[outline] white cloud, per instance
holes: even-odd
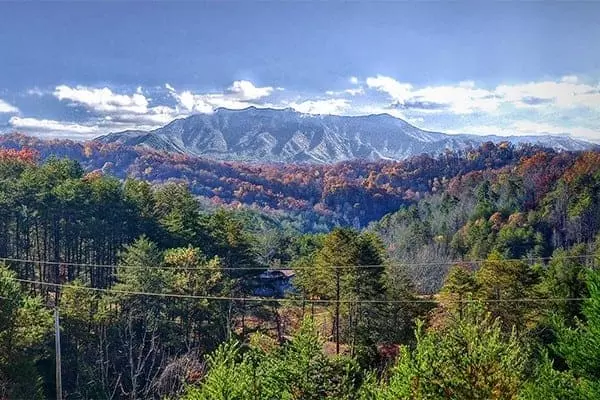
[[[7,114],[15,113],[19,113],[19,109],[17,107],[13,106],[10,104],[1,99],[0,100],[0,113],[9,113]]]
[[[299,112],[309,114],[327,114],[338,115],[343,114],[350,109],[350,104],[348,100],[344,99],[329,99],[325,100],[309,100],[298,103],[289,103],[289,106]]]
[[[385,93],[398,107],[421,112],[446,112],[462,115],[476,112],[491,113],[495,112],[503,105],[511,105],[518,108],[530,108],[555,107],[559,109],[574,108],[578,107],[596,109],[600,108],[600,84],[594,85],[582,83],[577,76],[565,76],[556,81],[547,80],[520,84],[500,85],[493,89],[486,89],[479,87],[472,81],[463,81],[455,85],[428,86],[423,88],[414,88],[412,84],[400,82],[390,77],[380,75],[367,78],[366,82],[369,88]]]
[[[356,88],[353,88],[347,89],[340,91],[335,91],[329,90],[325,92],[326,95],[331,96],[336,96],[345,95],[356,96],[365,94],[364,88],[360,87]]]
[[[17,129],[30,130],[38,132],[68,132],[78,134],[91,134],[98,133],[98,128],[94,126],[88,126],[75,123],[44,119],[28,118],[23,118],[14,116],[9,121],[9,125]]]
[[[127,112],[137,114],[144,114],[148,112],[149,100],[142,94],[137,92],[131,95],[119,94],[115,93],[110,89],[106,87],[102,88],[93,88],[82,86],[78,86],[74,88],[64,85],[55,87],[54,96],[61,100],[69,100],[76,104],[84,105],[93,110],[101,113],[122,112]]]
[[[254,100],[269,96],[272,92],[274,90],[273,87],[256,87],[252,82],[245,80],[239,80],[233,82],[232,86],[228,87],[229,92],[236,94],[237,99],[242,100]]]
[[[451,129],[442,129],[438,130],[450,134],[461,134],[484,135],[505,135],[504,128],[493,125],[472,125]]]
[[[104,121],[124,122],[132,124],[144,125],[148,125],[154,128],[158,126],[165,125],[180,115],[174,113],[170,107],[161,106],[157,106],[150,109],[148,113],[144,114],[130,114],[124,113],[112,115],[108,115],[104,117]]]
[[[28,89],[26,93],[31,96],[35,96],[40,97],[44,96],[46,93],[39,88],[37,87],[33,87],[35,88]]]
[[[165,88],[169,91],[172,97],[176,99],[180,112],[189,113],[195,112],[202,113],[211,113],[217,108],[242,109],[254,105],[259,105],[255,101],[268,96],[275,90],[273,87],[257,87],[250,81],[241,80],[239,81],[234,81],[225,93],[201,93],[197,94],[188,90],[179,92],[169,84],[165,84]],[[276,90],[281,91],[285,89],[278,87]]]
[[[546,123],[541,123],[529,121],[515,121],[510,127],[520,134],[540,134],[561,135],[570,134],[570,135],[594,141],[600,141],[600,129],[592,129],[584,127],[571,127],[559,126]]]
[[[178,110],[167,106],[162,105],[150,106],[150,100],[144,95],[142,87],[137,87],[134,94],[119,94],[106,87],[102,88],[95,88],[79,86],[73,88],[65,85],[57,86],[53,94],[60,100],[67,100],[76,105],[80,105],[104,117],[104,121],[125,122],[132,128],[139,126],[154,128],[161,126],[173,120],[179,115]]]
[[[574,83],[572,84],[578,83],[579,80],[577,76],[573,75],[569,75],[561,78],[561,81],[563,82],[570,83]]]
[[[455,86],[450,85],[442,86],[430,86],[415,90],[412,84],[400,82],[390,77],[379,75],[375,77],[370,77],[366,80],[368,87],[388,94],[398,107],[415,110],[422,112],[451,112],[455,114],[469,114],[476,111],[491,112],[497,109],[500,103],[494,94],[488,90],[476,88],[474,81],[464,81]]]
[[[446,109],[455,114],[469,114],[477,111],[486,112],[492,112],[496,110],[500,103],[499,99],[491,92],[483,89],[476,89],[473,84],[467,85],[463,82],[457,86],[436,86],[428,87],[414,91],[409,101],[418,104],[422,104],[423,110],[428,110],[428,103],[430,108],[429,110],[434,111]]]
[[[393,78],[381,75],[377,75],[376,77],[367,77],[366,82],[367,86],[376,90],[387,93],[393,100],[402,104],[411,97],[412,85],[408,83],[403,83],[399,82]]]
[[[90,111],[89,120],[79,123],[30,118],[13,117],[10,124],[16,128],[83,135],[100,134],[111,131],[129,129],[152,129],[164,125],[177,118],[186,117],[193,113],[211,113],[217,108],[242,109],[250,106],[279,108],[291,107],[300,112],[310,114],[355,115],[384,113],[415,123],[425,129],[448,131],[455,133],[518,135],[533,134],[569,134],[598,142],[600,134],[593,124],[600,122],[600,85],[572,75],[550,80],[484,87],[469,79],[451,84],[420,87],[381,74],[361,80],[356,77],[348,77],[348,88],[337,91],[326,91],[327,96],[305,97],[298,93],[279,93],[273,102],[269,97],[276,91],[283,91],[283,88],[268,86],[260,87],[247,80],[237,80],[220,91],[210,92],[179,91],[166,82],[165,92],[173,98],[171,106],[150,97],[149,92],[141,87],[133,87],[127,91],[116,92],[108,87],[95,87],[59,85],[52,94],[60,100],[83,107]],[[0,100],[0,112],[20,112],[17,108]]]
[[[496,93],[501,96],[503,101],[512,103],[518,107],[530,107],[553,106],[561,108],[583,107],[592,108],[600,107],[600,85],[593,86],[591,85],[580,83],[577,77],[573,76],[562,77],[561,81],[544,81],[513,85],[501,85],[496,88]]]
[[[466,126],[456,129],[445,130],[446,133],[455,134],[493,135],[508,136],[525,136],[548,135],[557,135],[564,136],[568,135],[579,138],[596,142],[600,141],[600,130],[583,127],[569,127],[551,124],[549,123],[524,120],[518,120],[510,123],[505,126],[498,126],[493,124],[485,125],[478,125]]]
[[[346,89],[344,92],[352,96],[355,96],[364,94],[364,89],[361,87],[354,89]]]

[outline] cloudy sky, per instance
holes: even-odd
[[[404,119],[421,128],[452,133],[497,134],[566,134],[600,143],[600,3],[586,2],[545,3],[541,2],[396,3],[386,2],[351,3],[332,0],[328,2],[186,2],[182,3],[118,2],[0,3],[0,132],[18,131],[51,137],[90,138],[110,131],[156,128],[174,119],[196,113],[209,113],[219,107],[238,109],[250,106],[279,108],[291,107],[301,112],[317,114],[359,115],[384,112]]]

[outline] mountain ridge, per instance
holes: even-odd
[[[280,109],[248,107],[240,110],[217,108],[213,114],[195,114],[185,118],[176,119],[162,127],[150,131],[132,130],[112,133],[93,139],[104,144],[114,143],[222,160],[230,160],[252,162],[295,162],[332,163],[355,159],[377,160],[382,159],[399,160],[420,154],[438,155],[447,150],[463,150],[475,147],[487,141],[497,142],[530,143],[559,150],[577,151],[595,148],[594,144],[564,136],[545,135],[535,136],[483,136],[464,134],[454,135],[420,129],[403,120],[384,113],[356,116],[318,115],[300,113],[290,108]]]

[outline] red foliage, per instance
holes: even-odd
[[[0,162],[12,161],[15,162],[21,162],[29,164],[35,164],[39,159],[39,154],[36,150],[29,148],[25,147],[18,150],[10,149],[0,148]]]

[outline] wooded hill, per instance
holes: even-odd
[[[102,173],[122,179],[129,177],[150,182],[154,185],[169,182],[182,182],[187,184],[192,193],[209,203],[233,207],[244,206],[276,215],[282,211],[295,220],[294,226],[301,231],[326,231],[337,225],[363,227],[375,220],[444,187],[451,178],[474,172],[516,165],[524,158],[540,152],[556,155],[554,151],[528,145],[514,146],[506,142],[497,145],[490,142],[479,147],[457,152],[449,151],[437,158],[425,155],[413,157],[403,161],[351,161],[328,165],[298,164],[260,164],[217,161],[120,145],[95,142],[82,143],[64,140],[42,140],[17,134],[0,136],[0,147],[11,149],[31,149],[37,152],[41,161],[54,156],[60,158],[66,157],[79,162],[85,172]]]
[[[207,209],[185,185],[158,179],[159,185],[136,179],[123,180],[92,168],[94,151],[121,163],[130,155],[129,167],[140,157],[167,157],[156,153],[141,155],[135,150],[87,150],[84,145],[72,144],[86,163],[49,157],[49,143],[31,142],[32,147],[0,151],[0,262],[0,368],[0,398],[49,398],[55,390],[52,309],[58,306],[62,320],[63,390],[69,398],[94,399],[186,398],[191,399],[465,399],[596,399],[600,394],[598,327],[600,322],[600,280],[596,266],[600,257],[600,153],[559,153],[533,148],[515,149],[508,145],[487,145],[461,156],[450,154],[437,159],[422,156],[402,163],[344,163],[328,167],[290,166],[279,169],[254,165],[218,163],[219,168],[247,177],[257,170],[266,182],[276,181],[286,191],[281,171],[317,172],[343,183],[349,180],[361,194],[388,192],[404,206],[362,231],[340,227],[326,234],[303,234],[284,227],[278,220],[250,210]],[[285,299],[259,299],[251,292],[259,276],[268,266],[295,270],[295,290]],[[390,182],[424,189],[409,197]],[[210,162],[183,158],[177,169]],[[370,212],[369,196],[360,206]],[[56,142],[56,148],[65,150],[65,142]]]

